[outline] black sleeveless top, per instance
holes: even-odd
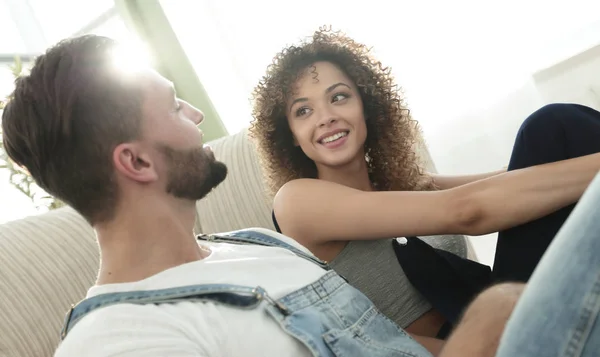
[[[272,220],[276,230],[278,233],[282,233],[275,216],[274,211],[272,211]]]

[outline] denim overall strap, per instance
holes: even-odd
[[[318,280],[277,300],[281,307],[285,308],[285,313],[271,305],[266,305],[266,311],[287,333],[303,343],[315,357],[432,357],[429,352],[392,321],[380,312],[366,296],[347,282],[332,270]]]
[[[135,291],[104,294],[85,299],[73,307],[67,312],[61,333],[61,340],[65,338],[69,331],[87,314],[96,309],[122,303],[135,304],[154,304],[175,303],[181,301],[211,301],[242,309],[252,309],[256,307],[264,300],[285,314],[285,308],[271,298],[263,288],[242,286],[226,284],[202,284],[155,290]]]
[[[328,263],[285,242],[269,235],[252,229],[245,229],[225,233],[215,234],[201,234],[196,237],[200,240],[239,244],[251,244],[276,247],[287,249],[300,257],[308,260],[318,265],[325,270],[332,270]]]

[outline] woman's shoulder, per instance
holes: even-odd
[[[289,181],[282,185],[282,187],[278,190],[278,194],[283,191],[291,190],[295,190],[299,188],[303,189],[308,187],[311,188],[315,188],[337,186],[342,186],[336,183],[320,179],[314,178],[299,178],[295,179]]]
[[[286,182],[276,193],[273,200],[273,206],[276,211],[280,210],[282,207],[292,206],[297,207],[297,204],[307,199],[312,202],[311,197],[321,197],[326,193],[328,197],[337,192],[338,196],[347,193],[348,187],[339,184],[324,180],[308,178],[301,178]]]

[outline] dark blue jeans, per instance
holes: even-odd
[[[508,169],[512,170],[569,159],[600,152],[600,112],[585,106],[574,104],[552,104],[543,107],[529,116],[520,127],[514,145]],[[503,231],[499,233],[492,275],[494,281],[527,281],[551,242],[574,208],[573,204],[540,219]]]

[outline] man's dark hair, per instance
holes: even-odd
[[[119,192],[114,173],[112,154],[115,147],[121,143],[136,139],[140,132],[142,92],[133,79],[116,71],[113,52],[117,49],[117,43],[109,38],[92,35],[87,35],[62,41],[37,58],[29,74],[19,77],[2,115],[2,131],[5,150],[13,161],[26,168],[41,188],[75,208],[92,224],[110,220],[113,216]]]

